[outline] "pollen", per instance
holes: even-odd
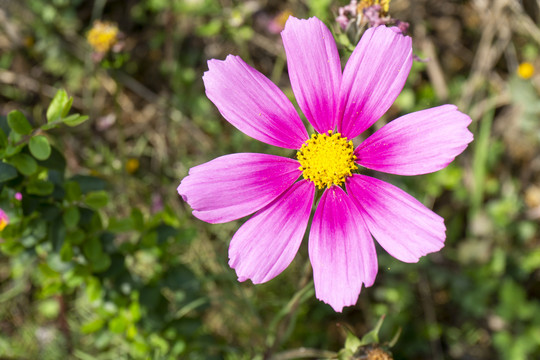
[[[301,165],[299,168],[303,173],[304,179],[310,180],[320,189],[334,185],[339,185],[343,184],[346,178],[352,175],[352,171],[358,168],[355,162],[356,158],[352,141],[348,140],[339,133],[334,133],[330,130],[328,133],[318,134],[313,134],[310,139],[305,142],[297,153],[297,158]]]

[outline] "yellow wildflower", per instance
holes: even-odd
[[[96,52],[104,53],[110,50],[110,49],[117,41],[119,32],[118,28],[115,24],[107,22],[96,21],[86,37],[88,42]]]
[[[135,158],[130,158],[127,162],[125,168],[126,166],[126,171],[131,174],[135,173],[138,169],[140,165],[139,160]]]
[[[529,62],[522,62],[518,67],[517,71],[517,75],[523,79],[527,79],[531,78],[534,74],[535,70],[533,65]]]
[[[284,28],[285,24],[289,17],[293,15],[292,11],[291,11],[287,9],[280,12],[274,19],[275,22],[279,25]]]
[[[374,5],[380,5],[381,7],[381,15],[385,15],[388,14],[389,9],[389,5],[391,0],[361,0],[358,4],[357,9],[357,13],[361,14],[363,9],[370,7]]]

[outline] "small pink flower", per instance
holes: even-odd
[[[258,284],[272,279],[288,267],[298,250],[308,225],[316,191],[322,193],[311,224],[308,244],[317,298],[329,304],[337,311],[356,303],[362,285],[372,286],[379,268],[372,235],[387,252],[403,262],[417,262],[421,256],[440,250],[444,245],[446,230],[442,218],[400,189],[383,181],[358,173],[358,166],[398,175],[418,175],[437,171],[445,167],[466,148],[473,138],[467,127],[472,120],[452,105],[445,105],[409,114],[388,123],[354,149],[351,141],[375,123],[390,107],[401,91],[411,68],[413,58],[411,40],[397,29],[381,26],[367,30],[342,71],[336,44],[329,29],[317,17],[302,21],[290,16],[282,34],[292,88],[300,108],[316,132],[311,138],[292,104],[276,85],[236,56],[229,55],[224,61],[210,60],[203,78],[208,98],[215,104],[225,119],[244,133],[262,142],[297,151],[295,159],[263,154],[243,153],[226,155],[191,169],[178,188],[178,192],[193,209],[193,216],[210,223],[224,223],[255,213],[233,236],[229,250],[229,265],[236,270],[240,282],[249,279]]]
[[[7,214],[0,208],[0,231],[2,231],[9,223],[9,218]]]
[[[22,199],[22,194],[19,192],[17,192],[14,197],[15,197],[16,200],[21,201]]]

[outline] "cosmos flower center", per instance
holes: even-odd
[[[7,225],[7,221],[4,219],[0,219],[0,231],[2,231]]]
[[[330,131],[326,134],[313,134],[310,139],[305,142],[297,153],[297,158],[301,165],[299,168],[303,173],[303,178],[311,181],[320,189],[334,185],[341,185],[347,177],[352,175],[352,171],[358,168],[355,162],[356,158],[352,141],[348,140],[339,133],[334,133]]]

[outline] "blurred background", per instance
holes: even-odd
[[[5,125],[7,113],[18,108],[53,147],[49,160],[37,162],[34,172],[13,159],[18,172],[0,184],[0,207],[11,217],[0,242],[0,359],[257,359],[336,358],[350,359],[420,359],[540,359],[540,72],[539,2],[533,0],[391,1],[388,16],[408,23],[416,60],[403,92],[376,128],[403,114],[450,102],[471,116],[475,140],[449,167],[437,173],[414,177],[377,176],[404,189],[446,219],[447,246],[413,264],[402,264],[378,247],[379,273],[373,287],[362,290],[357,305],[338,313],[314,297],[306,240],[289,269],[263,286],[237,282],[235,272],[228,267],[227,245],[242,221],[210,226],[196,219],[175,190],[189,168],[230,152],[273,152],[277,150],[249,138],[226,122],[205,95],[202,80],[207,60],[235,54],[270,78],[294,101],[287,74],[286,59],[279,34],[288,16],[321,18],[335,35],[344,65],[360,34],[354,14],[346,14],[351,23],[335,21],[346,1],[118,0],[0,0],[0,111]],[[59,88],[73,98],[72,112],[90,116],[80,126],[45,129],[47,108]],[[352,334],[362,339],[384,315],[384,321],[367,346],[351,352]]]

